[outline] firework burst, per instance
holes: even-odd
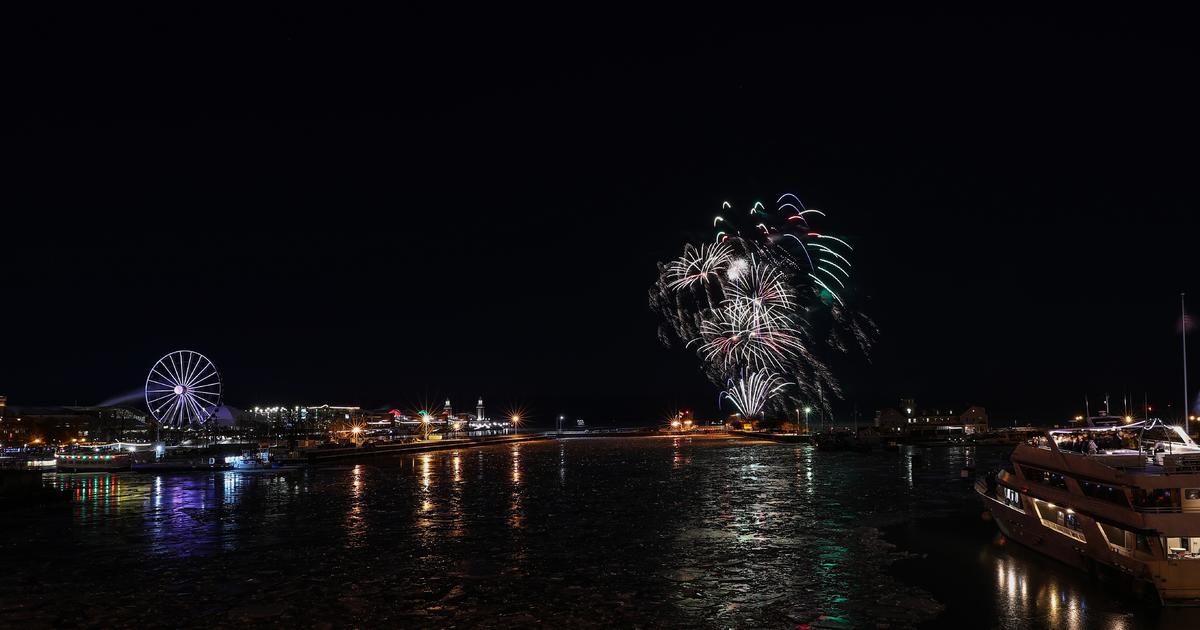
[[[779,376],[766,370],[752,372],[745,376],[729,380],[728,386],[721,394],[720,399],[730,401],[742,416],[749,419],[760,417],[770,399],[783,390],[788,385]]]
[[[687,244],[681,257],[659,267],[659,279],[650,293],[650,306],[664,317],[659,337],[668,345],[679,342],[698,353],[712,382],[728,389],[721,395],[749,417],[771,408],[782,409],[801,402],[828,406],[828,395],[837,397],[841,391],[827,362],[835,355],[845,353],[855,346],[866,355],[876,333],[873,322],[847,304],[853,295],[851,280],[853,248],[845,239],[818,231],[815,224],[827,216],[822,211],[805,207],[795,195],[786,194],[778,198],[773,211],[759,201],[743,212],[725,202],[720,215],[713,219],[713,240],[697,245]]]

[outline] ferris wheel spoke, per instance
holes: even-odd
[[[187,413],[188,423],[192,424],[200,419],[193,398],[188,394],[184,394],[185,406]]]
[[[216,410],[216,405],[210,401],[197,398],[193,398],[192,402],[200,413],[202,422],[215,414]]]
[[[185,384],[189,384],[193,382],[198,374],[207,369],[207,365],[201,355],[189,355],[190,367],[185,377]]]
[[[210,391],[194,389],[189,389],[187,393],[192,396],[201,397],[206,402],[210,402],[215,405],[219,397],[219,391]],[[215,399],[211,401],[207,399]]]
[[[159,381],[151,378],[146,381],[148,382],[161,387],[168,390],[173,390],[175,385],[174,383]]]
[[[184,411],[182,397],[176,397],[176,398],[172,406],[169,410],[169,416],[173,423],[177,424],[181,421],[183,412]]]
[[[193,397],[193,404],[197,412],[199,422],[203,423],[208,421],[215,416],[216,409],[215,406],[201,399]]]
[[[180,353],[179,361],[180,363],[180,382],[184,384],[188,382],[193,363],[193,355],[190,353]]]
[[[198,422],[202,423],[208,420],[211,416],[213,412],[201,405],[201,399],[189,392],[188,397]]]
[[[213,368],[210,372],[211,365],[208,365],[201,368],[191,375],[186,382],[190,388],[190,386],[195,383],[202,382],[216,376],[216,372]]]
[[[176,371],[178,375],[178,382],[182,384],[186,381],[186,375],[188,367],[187,365],[188,357],[180,351],[175,358],[176,367]]]
[[[189,395],[185,395],[182,397],[184,402],[183,406],[184,412],[184,418],[187,422],[188,425],[192,424],[195,417],[194,403]]]
[[[166,424],[170,424],[176,410],[179,404],[179,399],[177,397],[165,404],[165,411],[161,407],[159,413],[161,414],[159,417],[161,423]]]
[[[164,373],[158,369],[161,365],[165,370],[165,365],[164,367],[161,363],[160,366],[156,366],[152,370],[152,374],[156,374],[160,377],[166,382],[162,384],[167,384],[172,387],[180,382],[172,376]]]
[[[152,399],[148,398],[148,405],[152,406],[156,403],[160,401],[164,400],[174,395],[173,392],[167,392],[157,397]]]
[[[174,387],[175,384],[179,384],[177,380],[165,373],[157,367],[151,371],[151,376],[156,376],[161,379],[160,383]]]
[[[171,376],[171,380],[177,383],[181,382],[179,371],[177,366],[175,352],[167,356],[168,363],[163,366]]]
[[[184,384],[187,382],[191,367],[191,355],[181,352],[178,359],[179,365],[180,384]]]

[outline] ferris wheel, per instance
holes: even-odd
[[[207,422],[216,412],[221,402],[222,384],[216,367],[205,355],[189,350],[178,350],[165,355],[152,367],[147,377],[145,389],[145,398],[149,411],[160,424],[173,427],[186,427]]]

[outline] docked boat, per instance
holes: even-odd
[[[166,472],[189,472],[229,470],[233,467],[231,463],[211,457],[193,457],[189,458],[165,458],[154,461],[136,462],[132,464],[132,469],[136,472],[157,473]]]
[[[1096,423],[1092,426],[1047,431],[1018,445],[1011,456],[1012,466],[979,479],[974,486],[1005,537],[1070,565],[1091,572],[1115,571],[1154,587],[1162,603],[1169,605],[1200,605],[1200,448],[1178,427],[1151,420],[1134,423]]]
[[[126,471],[131,469],[131,458],[129,452],[94,452],[90,453],[78,452],[55,453],[55,464],[58,471],[67,472],[103,472]]]

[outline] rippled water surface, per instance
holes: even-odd
[[[833,627],[936,625],[955,627],[1200,627],[1192,611],[1161,611],[1025,550],[1000,544],[958,471],[965,464],[988,465],[1004,450],[944,449],[869,454],[813,452],[810,447],[715,438],[615,438],[536,442],[391,457],[305,471],[176,475],[98,474],[47,475],[47,483],[72,492],[71,505],[0,513],[5,570],[0,576],[0,614],[4,625],[227,625],[242,623],[314,626],[613,626],[792,627],[803,624]]]

